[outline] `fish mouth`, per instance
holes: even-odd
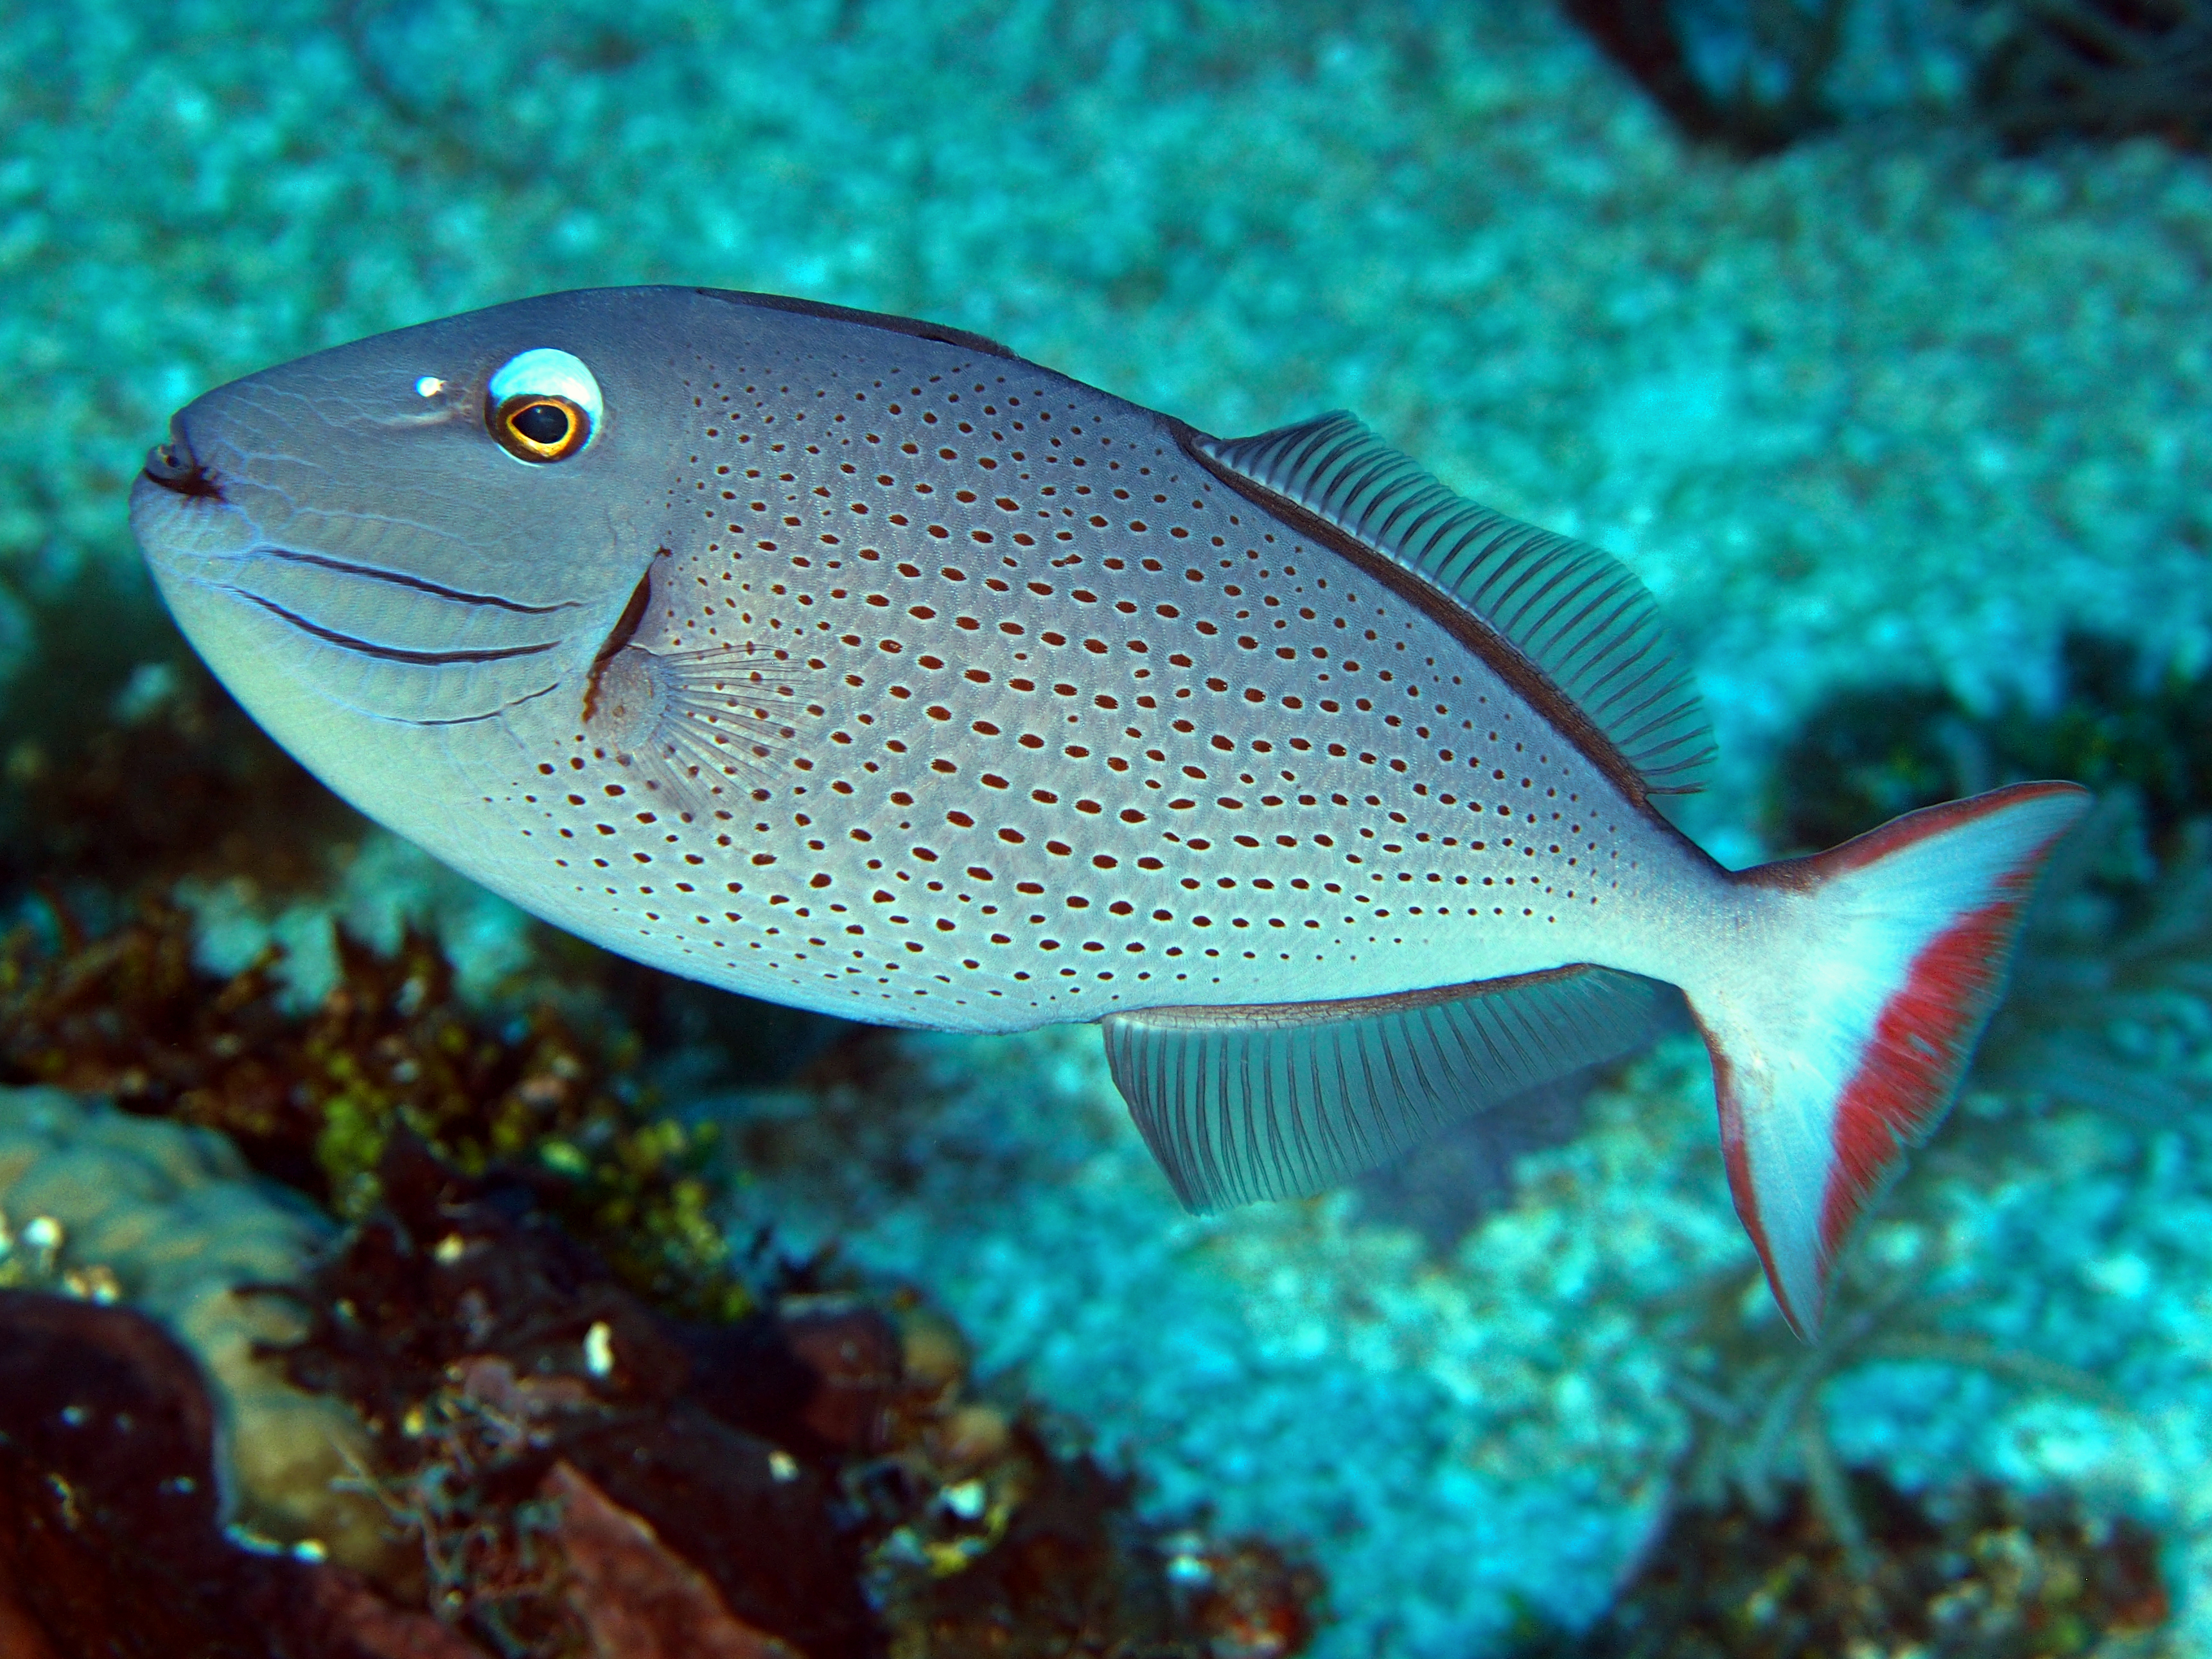
[[[193,453],[182,430],[181,421],[173,421],[171,438],[149,448],[141,476],[155,487],[182,497],[222,501],[226,499],[218,479]]]

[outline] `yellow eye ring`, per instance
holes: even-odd
[[[511,454],[522,461],[543,464],[560,461],[579,452],[591,438],[592,426],[589,413],[573,399],[558,394],[538,392],[510,396],[495,406],[489,424],[493,437]]]

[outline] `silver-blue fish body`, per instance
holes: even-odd
[[[1169,419],[1018,360],[843,320],[691,296],[675,351],[621,337],[620,318],[513,319],[514,341],[565,345],[596,368],[643,356],[659,381],[644,433],[617,398],[592,451],[562,467],[520,465],[482,439],[482,378],[501,356],[439,325],[373,343],[381,374],[318,358],[350,394],[335,410],[251,380],[230,389],[221,435],[184,416],[193,453],[224,478],[266,477],[276,447],[346,453],[365,421],[380,448],[443,447],[459,425],[489,477],[438,477],[427,510],[392,497],[434,487],[412,457],[374,458],[372,493],[345,514],[297,512],[303,492],[228,485],[236,544],[155,566],[176,614],[250,708],[358,805],[524,908],[637,959],[731,988],[866,1019],[995,1031],[1163,1004],[1285,1002],[1371,995],[1594,961],[1650,972],[1654,891],[1708,875],[1695,851],[1660,828],[1416,588],[1328,547],[1209,470]],[[549,522],[484,507],[482,489],[586,498]],[[625,644],[599,654],[641,581],[647,596]],[[401,536],[433,523],[448,531],[403,550]]]
[[[1901,921],[1870,897],[1821,902],[1822,871],[1726,873],[1671,828],[1647,797],[1686,778],[1705,745],[1694,694],[1639,585],[1609,558],[1462,503],[1341,416],[1228,443],[949,330],[705,289],[640,289],[548,296],[363,341],[224,386],[182,410],[134,494],[134,525],[179,625],[252,714],[344,796],[526,909],[637,959],[728,988],[868,1020],[980,1031],[1104,1018],[1117,1078],[1180,1190],[1196,1202],[1307,1189],[1408,1142],[1452,1111],[1618,1050],[1644,1028],[1643,975],[1682,986],[1713,1042],[1723,1091],[1785,1104],[1729,1136],[1739,1203],[1791,1316],[1809,1325],[1829,1260],[1872,1179],[1852,1161],[1852,1090],[1947,926],[2001,904],[2080,804],[2055,790],[2006,808],[2009,840],[1938,880]],[[1862,1105],[1861,1117],[1905,1139],[1940,1111],[2002,970],[2002,940],[1980,978],[1954,988],[1964,1023],[1918,1039],[1949,1066],[1905,1104]],[[1843,1011],[1805,1041],[1777,1037],[1805,994],[1781,966],[1813,963]]]

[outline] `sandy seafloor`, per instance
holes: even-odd
[[[2011,158],[1940,102],[1941,62],[1863,65],[1861,118],[1759,164],[1692,150],[1547,5],[872,4],[520,8],[360,4],[16,5],[0,33],[0,665],[21,659],[31,603],[89,562],[127,562],[126,484],[172,406],[209,385],[322,344],[526,293],[602,282],[680,281],[779,291],[944,319],[1216,432],[1243,432],[1344,404],[1475,498],[1612,546],[1651,583],[1698,665],[1725,759],[1684,822],[1729,862],[1753,860],[1761,769],[1810,701],[1841,683],[1942,679],[1972,701],[2047,691],[2061,629],[2084,621],[2192,669],[2212,655],[2212,172],[2152,142]],[[1308,1545],[1333,1583],[1324,1654],[1479,1655],[1521,1601],[1570,1620],[1594,1613],[1662,1512],[1670,1464],[1694,1421],[1664,1295],[1748,1259],[1723,1193],[1702,1054],[1677,1039],[1593,1101],[1588,1133],[1523,1167],[1516,1198],[1443,1259],[1339,1197],[1197,1221],[1179,1215],[1114,1101],[1091,1032],[919,1042],[930,1099],[749,1186],[745,1209],[941,1296],[1001,1368],[1134,1461],[1163,1510],[1193,1505]],[[1973,1149],[1903,1193],[1863,1247],[1894,1271],[1952,1293],[1954,1328],[2099,1376],[2129,1403],[2114,1412],[1950,1364],[1860,1367],[1826,1395],[1842,1451],[1919,1483],[1978,1468],[2140,1513],[2166,1531],[2183,1650],[2212,1650],[2212,1198],[2198,1170],[2212,1139],[2186,1111],[2154,1124],[2036,1100],[2032,1080],[1975,1098],[1945,1134]],[[361,913],[431,912],[480,981],[524,946],[514,914],[374,843],[341,897]],[[2172,992],[2133,1062],[2168,1081],[2212,1080],[2212,1018]],[[246,897],[211,895],[210,955],[235,961],[267,924]],[[757,1120],[788,1102],[699,1103]]]

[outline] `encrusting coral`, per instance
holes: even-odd
[[[347,1568],[301,1553],[240,1549],[222,1524],[217,1424],[195,1359],[157,1321],[126,1307],[17,1290],[0,1290],[0,1652],[15,1659],[479,1659],[475,1650],[432,1617],[390,1606]]]
[[[368,1447],[361,1425],[342,1403],[295,1389],[266,1357],[265,1346],[296,1340],[307,1326],[299,1308],[270,1291],[298,1284],[336,1229],[303,1201],[252,1176],[228,1143],[210,1133],[82,1104],[52,1090],[0,1091],[0,1211],[17,1243],[0,1261],[0,1282],[72,1291],[89,1299],[119,1299],[156,1317],[189,1349],[210,1381],[227,1449],[227,1521],[272,1544],[307,1543],[351,1565],[374,1571],[385,1561],[390,1544],[374,1506],[331,1486]],[[47,1260],[9,1274],[9,1260],[34,1250]]]
[[[536,1206],[532,1185],[507,1175],[465,1179],[403,1136],[380,1166],[381,1204],[317,1283],[315,1327],[285,1359],[295,1381],[348,1400],[370,1426],[375,1450],[357,1477],[421,1553],[408,1589],[500,1653],[539,1653],[599,1632],[603,1607],[579,1592],[598,1545],[574,1537],[578,1502],[627,1514],[700,1578],[721,1617],[820,1659],[868,1653],[1018,1656],[1125,1650],[1254,1659],[1294,1652],[1311,1632],[1312,1578],[1258,1540],[1181,1540],[1172,1576],[1168,1542],[1131,1514],[1132,1486],[1079,1453],[1058,1451],[1020,1407],[971,1394],[964,1339],[912,1293],[832,1285],[818,1267],[790,1267],[763,1287],[763,1307],[738,1321],[681,1322],[651,1310]]]

